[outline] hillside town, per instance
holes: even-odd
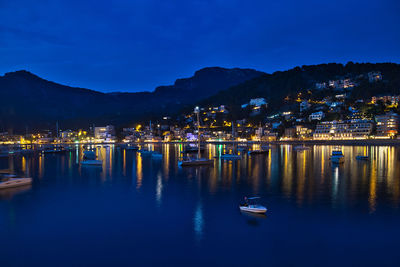
[[[398,107],[400,99],[400,95],[383,94],[374,96],[368,99],[360,98],[355,99],[351,97],[351,90],[364,80],[373,83],[382,81],[382,74],[378,72],[371,72],[356,77],[316,82],[314,88],[309,88],[304,92],[300,92],[295,96],[288,96],[284,99],[285,103],[278,112],[269,110],[269,100],[263,97],[252,98],[240,106],[240,114],[244,114],[242,119],[233,119],[230,107],[222,104],[217,106],[200,107],[200,131],[201,141],[210,142],[220,142],[229,141],[246,142],[251,141],[255,142],[328,140],[398,139],[399,135],[399,122]],[[194,112],[173,116],[165,116],[156,121],[144,123],[132,123],[131,127],[117,129],[113,125],[99,126],[92,125],[87,129],[62,129],[62,125],[44,131],[15,135],[6,131],[0,133],[0,144],[37,144],[70,143],[161,142],[192,142],[197,141],[199,135]]]

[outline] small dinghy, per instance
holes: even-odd
[[[3,189],[15,187],[26,185],[28,185],[32,183],[32,178],[19,178],[11,177],[9,178],[8,177],[0,179],[0,189]]]
[[[260,197],[253,197],[249,198],[245,197],[245,203],[241,204],[239,207],[241,211],[263,214],[267,212],[267,208],[259,204],[258,203],[258,199],[259,201]]]

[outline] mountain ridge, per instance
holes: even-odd
[[[24,70],[9,72],[0,77],[0,131],[20,131],[27,128],[32,129],[41,129],[52,128],[56,121],[69,128],[87,127],[91,124],[114,124],[118,126],[126,125],[135,120],[155,117],[162,113],[172,113],[177,111],[182,105],[191,104],[209,95],[258,76],[263,72],[252,70],[228,69],[211,67],[197,71],[192,77],[179,79],[172,85],[166,87],[162,90],[157,90],[158,86],[153,92],[117,92],[105,93],[79,87],[73,87],[46,80],[28,71]],[[199,73],[204,77],[199,78]],[[178,88],[175,84],[179,84]]]

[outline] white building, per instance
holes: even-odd
[[[313,139],[320,140],[325,140],[336,139],[334,140],[343,139],[363,139],[368,138],[372,131],[373,125],[371,121],[365,120],[352,120],[350,121],[332,121],[319,123],[316,127],[313,135]]]
[[[115,130],[114,126],[110,125],[108,125],[104,127],[95,127],[95,138],[97,142],[111,142],[115,141]]]
[[[309,114],[309,119],[310,121],[315,120],[322,120],[324,117],[324,113],[321,111],[313,113],[310,115]]]

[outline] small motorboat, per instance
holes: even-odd
[[[241,155],[235,154],[224,154],[219,157],[223,160],[238,160],[242,158]]]
[[[341,150],[339,149],[335,150],[333,150],[330,158],[331,162],[335,164],[339,164],[344,163],[344,156]]]
[[[9,188],[21,186],[28,185],[32,183],[32,178],[18,178],[12,176],[10,177],[1,178],[0,181],[0,189],[4,189]]]
[[[258,203],[258,199],[259,201],[260,197],[256,197],[246,198],[245,196],[245,203],[244,203],[239,206],[240,210],[246,212],[259,213],[263,214],[267,212],[267,208],[259,204]]]
[[[331,159],[333,157],[344,157],[344,156],[341,150],[333,150],[331,155]]]
[[[101,161],[103,160],[88,159],[89,160],[84,160],[80,162],[81,165],[90,166],[101,166],[103,162]]]
[[[357,155],[356,158],[356,160],[369,160],[369,157],[367,156],[361,155]]]

